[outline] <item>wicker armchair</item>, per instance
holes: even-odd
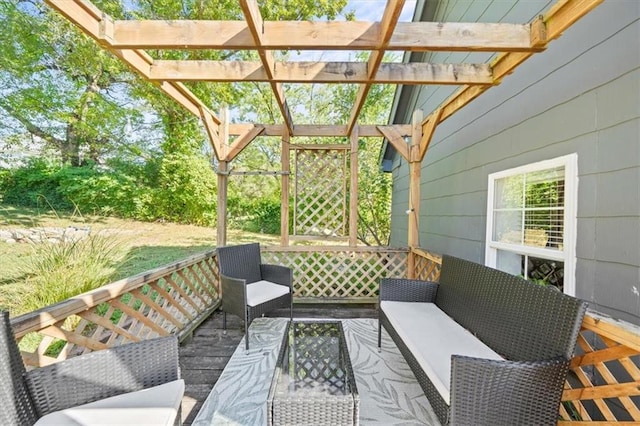
[[[44,367],[26,371],[10,325],[8,312],[0,310],[0,425],[50,425],[71,424],[80,425],[103,424],[181,424],[180,408],[184,390],[184,381],[180,379],[177,339],[173,336],[149,340],[82,355]]]
[[[230,313],[238,316],[244,320],[245,326],[245,345],[247,352],[249,349],[249,326],[254,319],[276,309],[288,307],[290,311],[290,319],[293,315],[292,304],[292,283],[293,279],[292,270],[285,266],[262,264],[259,243],[252,243],[243,245],[219,247],[217,251],[222,289],[223,330],[226,330],[226,314]]]

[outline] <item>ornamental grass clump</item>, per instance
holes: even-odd
[[[112,236],[97,234],[92,234],[82,239],[55,243],[45,243],[34,246],[34,253],[28,259],[22,267],[22,272],[26,278],[20,294],[20,300],[16,300],[15,313],[26,313],[62,301],[82,293],[92,290],[110,282],[115,272],[115,268],[124,258],[124,253],[122,242]]]

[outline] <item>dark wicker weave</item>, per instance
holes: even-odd
[[[290,318],[293,318],[292,293],[293,274],[290,268],[278,265],[261,264],[260,248],[258,243],[223,247],[217,248],[217,257],[219,265],[222,293],[223,327],[226,331],[226,314],[231,313],[244,319],[245,327],[245,345],[247,352],[249,349],[249,326],[254,319],[276,309],[288,307],[290,311]],[[246,285],[263,280],[288,287],[289,293],[253,307],[247,305]]]
[[[505,361],[481,359],[454,355],[452,358],[451,425],[529,425],[533,426],[544,425],[556,425],[558,420],[559,404],[569,364],[568,360],[561,356],[550,360],[540,361]]]
[[[0,384],[0,425],[33,425],[36,421],[38,417],[34,406],[28,392],[26,384],[23,379],[25,372],[25,368],[21,357],[18,350],[12,330],[10,326],[9,315],[7,311],[0,311]]]
[[[444,255],[438,290],[435,302],[438,307],[506,359],[521,361],[550,359],[562,355],[568,359],[572,357],[586,307],[586,303],[573,297],[563,294],[552,288],[540,286],[516,276],[469,261]]]
[[[273,376],[267,400],[267,411],[268,425],[359,425],[359,397],[343,328],[341,322],[311,321],[290,322],[285,331],[276,364],[276,371]]]
[[[382,279],[380,291],[380,301],[389,300],[424,302],[433,296],[424,297],[420,292],[430,288],[436,299],[431,299],[440,309],[503,357],[506,361],[500,361],[453,356],[450,390],[451,406],[447,405],[390,323],[384,312],[380,309],[380,326],[385,327],[407,361],[440,420],[443,424],[464,425],[546,425],[556,424],[563,386],[587,304],[577,299],[535,284],[518,277],[472,262],[445,255],[443,259],[440,280],[435,291],[433,283],[423,282],[421,291],[419,281],[411,280],[407,282],[409,289],[405,291],[398,289],[402,281],[395,279]],[[428,340],[428,327],[424,335]]]
[[[179,379],[180,373],[178,358],[178,344],[176,336],[164,337],[120,346],[83,355],[48,366],[25,372],[10,325],[7,312],[1,312],[2,328],[0,368],[3,382],[0,400],[0,424],[32,425],[40,417],[55,411],[61,410],[125,393],[144,389]],[[175,423],[180,424],[179,412]]]

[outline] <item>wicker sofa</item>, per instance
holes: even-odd
[[[379,338],[383,326],[401,351],[442,424],[461,425],[548,425],[557,424],[560,400],[569,365],[586,308],[586,303],[550,288],[543,287],[515,276],[472,262],[444,255],[439,283],[415,280],[387,278],[380,283]]]

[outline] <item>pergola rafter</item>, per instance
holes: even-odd
[[[259,62],[235,61],[199,61],[189,60],[175,61],[159,60],[152,63],[148,78],[153,81],[195,81],[228,82],[251,81],[285,83],[357,83],[380,84],[432,84],[453,85],[468,84],[491,85],[495,83],[489,64],[479,64],[381,63],[375,75],[370,76],[370,67],[367,63],[357,62],[274,62],[270,69]]]
[[[349,136],[353,131],[372,84],[397,84],[412,85],[435,84],[462,85],[461,89],[453,95],[437,110],[425,118],[420,158],[424,156],[428,143],[425,138],[430,137],[437,125],[506,76],[534,53],[544,50],[548,42],[556,38],[578,19],[598,5],[603,0],[561,0],[543,16],[530,23],[472,23],[398,22],[404,0],[388,0],[380,22],[308,21],[263,21],[256,0],[238,0],[246,21],[174,20],[114,20],[87,0],[45,0],[53,7],[145,78],[156,83],[166,94],[202,120],[216,155],[221,160],[225,155],[218,128],[222,121],[182,83],[194,81],[225,82],[266,82],[270,84],[283,118],[284,127],[292,137],[302,135],[294,125],[285,96],[284,83],[352,83],[360,85],[344,134],[342,127],[325,127],[321,136]],[[504,52],[489,64],[383,63],[385,51],[465,51]],[[260,61],[155,60],[144,49],[167,49],[254,50],[259,53]],[[360,50],[372,52],[367,62],[284,62],[275,60],[273,50]],[[374,136],[383,136],[377,128]],[[266,124],[264,134],[271,134]]]
[[[388,0],[387,4],[384,11],[380,25],[379,46],[379,50],[372,51],[367,64],[367,74],[369,78],[369,82],[361,85],[356,96],[356,100],[351,112],[348,124],[348,131],[350,135],[356,124],[361,110],[371,87],[371,82],[376,75],[383,59],[385,50],[389,43],[404,5],[404,0]]]
[[[259,53],[267,79],[271,85],[274,95],[283,117],[286,126],[290,133],[293,133],[293,122],[290,111],[285,98],[284,89],[281,83],[274,79],[275,63],[273,52],[269,50],[260,49]],[[244,13],[247,24],[252,35],[256,46],[260,47],[262,43],[262,33],[263,21],[256,0],[240,0],[240,4]]]
[[[420,193],[420,165],[438,125],[512,72],[532,55],[545,49],[548,43],[558,37],[575,22],[600,4],[604,0],[559,0],[542,16],[523,24],[473,23],[398,22],[405,0],[388,0],[380,22],[304,21],[264,21],[255,0],[238,0],[245,21],[148,20],[136,21],[114,20],[87,0],[44,0],[51,6],[143,77],[157,84],[164,93],[201,119],[219,164],[218,243],[226,242],[226,186],[229,163],[258,136],[279,136],[282,140],[282,244],[289,245],[288,224],[289,152],[296,147],[290,139],[297,136],[349,138],[347,146],[351,151],[350,193],[357,194],[357,140],[364,137],[385,137],[410,165],[409,230],[408,245],[417,246]],[[411,124],[377,125],[358,125],[358,119],[373,84],[400,84],[404,85],[443,84],[462,86],[424,119],[420,111],[414,112]],[[186,85],[194,81],[217,82],[265,82],[270,85],[282,116],[282,124],[231,124],[226,110],[219,111],[219,118]],[[359,84],[358,91],[347,123],[336,125],[294,124],[283,87],[288,83]],[[384,63],[385,51],[425,52],[440,51],[497,52],[497,56],[489,63],[476,64],[464,63]],[[145,49],[162,50],[172,49],[247,50],[257,51],[261,61],[156,60]],[[371,51],[367,62],[313,62],[275,61],[274,50]],[[357,198],[353,196],[350,200],[349,243],[356,246],[355,237]]]

